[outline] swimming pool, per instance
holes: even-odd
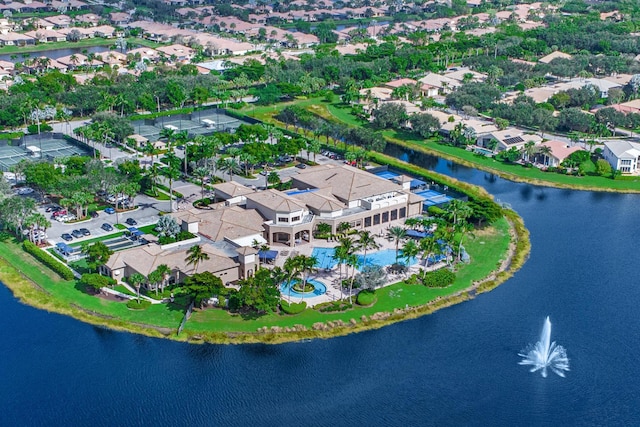
[[[289,287],[293,285],[298,282],[297,280],[290,283],[290,282],[283,283],[280,288],[281,293],[286,296],[290,296],[293,298],[309,298],[324,295],[326,292],[326,286],[321,282],[314,279],[308,279],[306,283],[314,285],[314,290],[310,292],[301,293],[296,291],[292,288],[289,294]]]
[[[384,266],[395,264],[395,249],[387,249],[374,252],[368,252],[366,258],[366,264]],[[334,248],[319,248],[317,247],[313,249],[312,255],[318,260],[315,268],[326,269],[331,269],[337,265],[337,261],[333,258],[334,252]],[[402,251],[399,252],[398,261],[401,263],[406,263],[406,259],[402,258]],[[358,261],[361,268],[364,260],[364,255],[358,255]],[[414,265],[419,261],[415,258],[412,258],[409,265]]]
[[[366,260],[366,265],[371,265],[386,266],[395,264],[396,260],[396,253],[394,249],[388,249],[379,251],[367,253]],[[408,262],[402,255],[401,249],[398,254],[398,262],[404,264]],[[409,261],[408,265],[413,265],[418,262],[417,258],[413,257]],[[364,261],[364,257],[362,255],[358,255],[360,264]]]

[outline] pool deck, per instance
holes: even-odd
[[[341,292],[340,285],[340,267],[336,266],[331,269],[319,269],[309,277],[326,284],[327,292],[321,296],[302,298],[293,296],[290,300],[286,294],[282,294],[282,298],[290,302],[297,303],[305,301],[309,307],[322,303],[334,301],[349,297],[348,288]],[[302,255],[311,256],[313,251],[314,247],[325,248],[334,248],[339,242],[331,242],[321,239],[314,239],[312,243],[297,245],[293,247],[285,246],[273,245],[272,249],[280,251],[280,253],[274,265],[282,268],[287,258],[298,255]],[[376,241],[380,246],[379,250],[391,249],[395,251],[395,243],[386,238],[387,229],[398,224],[394,223],[368,229],[376,237]],[[408,271],[404,274],[387,274],[387,281],[383,286],[387,286],[401,281],[415,273],[426,269],[421,260],[419,263],[409,267]],[[428,266],[427,270],[432,271],[441,268],[445,265],[444,261]],[[345,265],[342,268],[342,279],[346,277],[345,269]],[[355,297],[358,291],[354,289],[352,296],[355,304]],[[371,253],[373,251],[368,251],[367,254]]]

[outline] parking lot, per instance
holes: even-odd
[[[47,217],[51,222],[51,226],[47,231],[47,240],[53,243],[64,242],[61,236],[66,233],[71,235],[74,230],[79,230],[86,227],[90,234],[77,237],[72,236],[72,240],[65,242],[69,244],[112,234],[117,231],[115,224],[121,224],[127,227],[131,226],[125,223],[128,218],[133,218],[136,222],[135,227],[142,227],[148,225],[155,224],[159,218],[159,211],[169,211],[169,202],[156,200],[144,195],[138,195],[135,200],[138,207],[136,210],[124,213],[117,213],[109,214],[102,211],[98,212],[98,217],[75,223],[61,222],[51,219],[52,212],[45,212],[45,206],[39,207],[38,211]],[[110,231],[101,228],[104,223],[111,225],[115,229]]]

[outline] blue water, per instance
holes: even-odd
[[[295,291],[292,287],[290,291],[291,283],[283,283],[280,288],[283,295],[288,296],[290,295],[293,298],[309,298],[324,295],[326,292],[326,285],[319,281],[314,279],[308,279],[307,283],[314,285],[314,290],[311,292],[302,293]],[[297,282],[293,282],[294,285]]]
[[[19,304],[4,287],[0,287],[0,394],[2,425],[39,426],[102,426],[125,425],[217,426],[278,425],[338,426],[636,426],[640,419],[640,364],[636,361],[640,350],[640,289],[637,278],[636,236],[640,236],[640,196],[550,189],[505,181],[489,174],[411,153],[397,153],[411,161],[483,186],[502,202],[508,203],[522,215],[531,234],[532,253],[524,268],[502,286],[471,301],[411,321],[335,339],[278,345],[191,345],[106,330]],[[553,322],[552,339],[567,349],[572,368],[565,379],[554,375],[545,379],[519,365],[517,353],[539,338],[541,326],[548,314]]]
[[[367,252],[366,261],[366,265],[371,265],[386,266],[394,264],[396,260],[394,248],[373,252]],[[333,258],[334,250],[333,248],[322,248],[314,247],[311,255],[315,257],[318,261],[317,268],[326,269],[332,269],[337,265],[337,261]],[[402,251],[399,251],[398,261],[403,264],[407,264],[407,260],[402,257]],[[358,262],[361,267],[365,261],[365,260],[363,255],[358,255]],[[419,261],[414,257],[412,257],[408,265],[414,265]]]

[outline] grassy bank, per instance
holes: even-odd
[[[506,179],[516,182],[523,182],[543,186],[580,190],[634,193],[640,193],[640,177],[623,177],[616,179],[594,175],[578,176],[567,175],[551,172],[546,172],[534,167],[528,168],[518,164],[509,164],[459,148],[439,143],[438,138],[424,139],[405,131],[386,130],[381,132],[388,142],[402,147],[439,157],[466,166],[489,172]],[[295,104],[300,106],[329,121],[342,123],[354,127],[368,124],[351,114],[350,108],[338,103],[328,103],[318,98],[300,100],[259,110],[255,117],[264,120],[274,122],[273,116],[288,105]]]
[[[493,287],[507,279],[521,264],[505,261],[516,259],[508,257],[511,236],[518,233],[518,227],[512,227],[507,219],[502,219],[467,242],[466,248],[474,262],[460,266],[454,285],[444,289],[434,289],[402,282],[377,290],[378,301],[370,307],[355,307],[345,312],[324,314],[311,309],[294,316],[271,314],[249,319],[220,310],[196,311],[187,324],[182,335],[177,338],[175,331],[181,320],[185,307],[184,302],[177,300],[175,304],[156,304],[143,311],[128,310],[124,303],[98,298],[83,288],[75,281],[62,281],[25,253],[16,242],[6,239],[0,243],[0,278],[22,302],[42,309],[68,315],[89,323],[151,336],[164,337],[181,340],[227,343],[254,342],[281,342],[312,338],[325,338],[380,327],[387,324],[429,313],[472,297],[467,291],[474,289],[488,276]],[[528,242],[519,249],[518,259],[525,260],[528,253]],[[516,241],[520,242],[526,231],[522,226]],[[508,274],[497,271],[502,267]],[[315,330],[319,323],[323,326]]]

